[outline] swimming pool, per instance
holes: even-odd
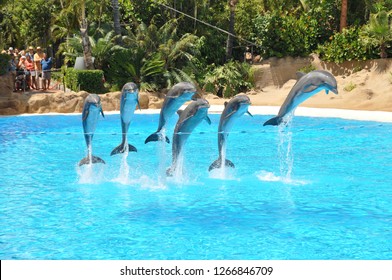
[[[155,114],[136,114],[129,130],[129,142],[138,149],[138,153],[129,153],[127,160],[122,154],[110,157],[110,153],[121,141],[119,115],[113,114],[99,121],[93,142],[93,153],[106,161],[106,165],[99,164],[89,167],[76,165],[86,152],[80,115],[29,116],[0,118],[0,188],[0,259],[135,259],[142,260],[189,259],[227,259],[392,259],[392,138],[392,124],[327,118],[295,117],[292,127],[281,132],[275,127],[261,126],[270,116],[243,116],[234,127],[228,140],[227,157],[237,166],[234,171],[227,170],[225,175],[208,172],[208,167],[218,156],[216,132],[220,115],[211,114],[212,126],[204,122],[197,127],[187,142],[184,160],[185,174],[183,178],[166,178],[164,174],[171,161],[171,145],[155,143],[144,144],[145,138],[156,129],[159,116]],[[176,120],[172,119],[168,135],[172,132]]]

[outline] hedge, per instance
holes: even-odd
[[[104,82],[104,74],[102,70],[76,70],[73,68],[67,68],[65,75],[65,82],[67,87],[74,91],[84,90],[90,93],[105,93]]]
[[[10,55],[6,54],[0,54],[0,76],[3,75],[4,75],[8,72],[9,68]]]

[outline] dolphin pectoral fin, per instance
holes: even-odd
[[[86,111],[85,109],[82,115],[82,121],[85,121],[87,118],[89,114],[89,110],[86,109]]]
[[[327,88],[325,91],[327,95],[329,94],[329,90]]]
[[[253,117],[253,116],[249,111],[245,112],[250,116]]]
[[[219,158],[212,163],[209,168],[209,171],[214,170],[212,169],[217,169],[222,168],[222,159],[221,157]],[[225,167],[228,167],[235,168],[235,166],[230,160],[226,159],[225,162]]]
[[[229,119],[231,116],[232,115],[236,112],[234,109],[233,111],[226,115],[225,118],[225,119]]]
[[[164,139],[163,140],[163,136],[160,132],[156,132],[152,134],[145,140],[145,144],[147,144],[148,142],[155,141],[153,142],[159,141],[163,141]],[[170,143],[169,137],[165,136],[165,141],[168,143]]]
[[[79,166],[85,165],[86,164],[90,164],[101,163],[105,164],[105,161],[102,159],[96,156],[92,155],[91,158],[91,162],[89,157],[90,156],[88,156],[84,158],[79,162]]]
[[[184,110],[179,110],[178,109],[177,114],[180,116],[183,111]]]
[[[207,115],[204,119],[206,120],[209,125],[211,125],[211,120]]]
[[[264,123],[263,126],[269,125],[273,125],[275,126],[279,125],[282,121],[282,118],[277,116],[277,117],[272,118]]]
[[[101,107],[100,112],[103,118],[104,117],[105,118],[104,112],[103,111]]]

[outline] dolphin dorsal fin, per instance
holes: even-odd
[[[177,111],[177,113],[180,117],[182,115],[180,114],[184,111],[180,109],[180,110]]]
[[[253,117],[253,116],[249,111],[245,112],[250,116]]]
[[[306,73],[298,71],[297,73],[296,71],[296,75],[297,79],[298,80],[304,76],[305,74],[306,76]]]
[[[205,119],[209,125],[211,125],[211,121],[208,115],[206,115]]]

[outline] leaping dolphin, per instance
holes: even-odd
[[[300,104],[310,97],[322,90],[325,90],[327,94],[331,91],[338,95],[337,86],[337,82],[334,76],[330,73],[326,71],[322,70],[315,70],[306,74],[297,72],[298,80],[289,93],[286,99],[282,105],[277,116],[265,122],[263,126],[270,125],[279,125],[283,120],[286,115],[294,110]]]
[[[79,166],[86,164],[97,163],[106,163],[102,159],[96,156],[92,155],[92,141],[99,115],[100,113],[104,118],[104,115],[100,101],[100,97],[96,94],[89,94],[85,100],[82,115],[82,120],[84,135],[88,151],[87,156],[79,162]]]
[[[192,83],[188,82],[181,82],[176,84],[170,89],[165,98],[163,104],[160,114],[159,123],[157,131],[149,136],[145,141],[145,145],[146,144],[151,141],[164,141],[161,131],[165,126],[167,122],[175,113],[185,102],[190,101],[196,92],[196,88]],[[171,143],[169,139],[166,135],[165,139],[167,143]]]
[[[189,104],[183,111],[179,109],[178,113],[180,117],[176,125],[173,136],[172,151],[172,163],[171,167],[167,171],[167,176],[172,176],[177,166],[178,157],[181,155],[184,146],[187,140],[191,133],[197,125],[201,123],[202,120],[206,120],[211,125],[211,121],[207,114],[210,106],[207,100],[203,99],[199,99]]]
[[[248,108],[251,103],[249,97],[245,95],[237,95],[228,102],[225,102],[225,107],[221,115],[218,130],[218,142],[219,158],[210,165],[209,170],[210,171],[216,168],[221,168],[222,166],[223,154],[225,154],[226,148],[226,141],[230,130],[234,123],[234,121],[246,113],[253,117],[251,113],[248,110]],[[234,168],[234,164],[229,160],[225,158],[225,166]]]
[[[113,155],[120,153],[124,153],[130,151],[137,152],[137,150],[133,145],[128,144],[127,133],[137,104],[140,107],[138,100],[138,88],[136,84],[132,82],[129,82],[124,85],[122,89],[121,99],[120,106],[120,111],[122,134],[122,143],[114,149],[110,154]]]

